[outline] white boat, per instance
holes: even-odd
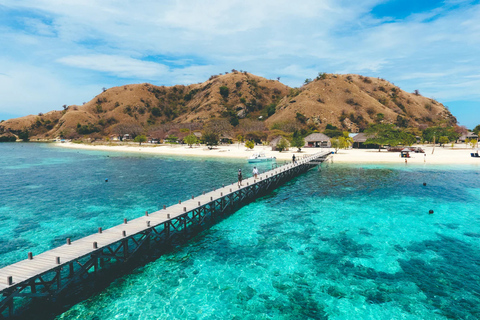
[[[266,157],[264,152],[260,153],[256,153],[249,157],[248,160],[249,163],[255,163],[260,162],[273,161],[277,159],[274,157]]]

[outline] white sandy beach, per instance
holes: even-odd
[[[131,152],[147,154],[210,157],[233,158],[239,158],[246,159],[255,152],[264,152],[267,157],[275,157],[279,160],[291,160],[294,153],[297,158],[303,155],[312,154],[324,150],[335,151],[332,149],[308,148],[302,148],[302,152],[297,152],[297,148],[292,148],[288,151],[281,152],[273,151],[267,146],[257,146],[252,150],[248,150],[242,145],[238,146],[237,144],[218,146],[211,150],[203,146],[197,146],[192,148],[182,145],[153,145],[145,144],[141,146],[132,144],[124,145],[110,145],[80,144],[70,143],[56,143],[55,145],[60,147],[77,149],[110,151],[123,152]],[[423,153],[411,153],[411,158],[407,158],[407,164],[469,164],[480,165],[480,158],[474,158],[470,156],[472,149],[468,148],[464,145],[458,145],[453,149],[450,147],[435,147],[432,155],[433,146],[419,146],[427,152]],[[380,152],[376,149],[350,149],[346,150],[339,150],[337,154],[333,154],[330,160],[334,163],[405,163],[405,159],[400,157],[399,152],[387,152],[385,149]]]

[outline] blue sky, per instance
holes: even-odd
[[[81,104],[91,99],[105,87],[147,82],[159,85],[189,84],[205,81],[209,76],[234,69],[245,70],[270,79],[281,77],[281,82],[291,86],[300,86],[306,78],[314,78],[319,72],[336,73],[353,73],[386,79],[410,93],[417,89],[425,96],[434,98],[448,106],[461,124],[471,128],[480,123],[480,1],[449,0],[445,1],[307,0],[295,2],[283,0],[181,1],[47,0],[0,0],[0,120],[59,109],[64,105]]]

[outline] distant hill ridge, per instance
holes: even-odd
[[[105,89],[92,100],[80,106],[73,105],[64,106],[64,110],[6,120],[0,123],[0,134],[15,134],[27,130],[32,138],[54,138],[58,136],[93,135],[105,136],[112,133],[112,127],[120,123],[135,123],[144,128],[145,132],[158,125],[169,123],[203,123],[214,117],[229,119],[234,126],[242,118],[262,119],[269,128],[275,123],[295,120],[313,125],[321,132],[328,124],[354,132],[363,130],[372,122],[394,123],[401,127],[423,127],[443,124],[448,125],[456,125],[456,119],[444,105],[432,99],[413,93],[407,93],[386,80],[358,75],[321,74],[315,79],[307,82],[301,88],[291,88],[276,80],[270,80],[245,72],[234,71],[221,75],[217,75],[202,83],[185,86],[177,85],[169,87],[152,85],[147,83],[127,85]]]

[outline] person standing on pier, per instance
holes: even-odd
[[[293,154],[292,159],[292,163],[295,164],[296,164],[296,159],[295,154]]]
[[[255,166],[253,169],[253,172],[252,172],[254,176],[255,180],[256,178],[257,180],[258,170]]]
[[[239,187],[242,186],[242,181],[243,177],[242,176],[242,172],[240,168],[238,171],[238,185]]]

